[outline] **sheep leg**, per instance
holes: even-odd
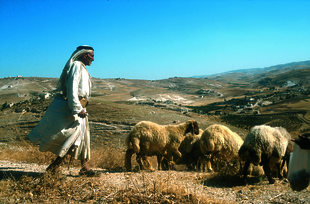
[[[207,159],[206,164],[207,162],[207,169],[210,173],[211,172],[213,171],[210,159]]]
[[[281,170],[283,178],[286,177],[287,177],[288,164],[289,160],[288,162],[289,158],[285,157],[287,158],[283,158],[281,166]],[[285,171],[285,164],[287,167]]]
[[[264,164],[263,167],[265,174],[266,175],[268,179],[270,184],[274,184],[275,183],[275,179],[272,178],[270,172],[270,166],[268,164]]]
[[[167,158],[163,157],[162,160],[161,164],[162,168],[162,170],[169,170],[169,166]]]
[[[190,170],[194,170],[195,169],[195,165],[191,164],[193,163],[189,163],[187,164],[186,165],[187,169]]]
[[[197,171],[200,172],[201,172],[201,169],[204,173],[205,171],[205,159],[202,157],[198,157],[197,162]]]
[[[275,183],[275,179],[272,178],[271,174],[270,170],[271,172],[270,164],[269,166],[270,162],[270,158],[267,155],[263,154],[262,153],[261,160],[261,164],[263,167],[264,172],[268,179],[270,184],[274,184]]]
[[[205,172],[206,172],[206,162],[202,157],[201,161],[202,165],[202,171]]]
[[[175,160],[175,161],[181,158],[182,154],[176,149],[172,149],[171,151],[167,151],[167,154],[165,154],[165,158],[167,159],[168,166],[168,170],[172,170],[176,169],[174,167],[175,163],[172,161]],[[173,157],[174,155],[175,157],[175,158]]]
[[[198,158],[197,163],[197,171],[200,172],[201,170],[201,164],[202,166],[200,158]]]
[[[211,154],[210,154],[206,156],[207,169],[210,173],[211,172],[213,171],[211,163]]]
[[[166,154],[162,155],[163,156],[162,163],[162,170],[170,170],[170,164],[171,166],[170,161],[171,161],[170,158],[172,157],[171,152],[168,151]]]
[[[187,163],[187,168],[190,170],[195,170],[197,166],[198,169],[199,162],[196,158],[190,155],[189,155]]]
[[[203,167],[202,165],[203,171],[204,172],[206,172],[206,170],[211,171],[212,171],[211,162],[210,161],[210,157],[203,156],[199,158],[201,163],[202,163]],[[211,170],[209,170],[210,168]]]
[[[125,161],[125,165],[126,171],[131,171],[131,158],[134,153],[135,153],[133,149],[128,149],[126,150]]]
[[[290,157],[290,153],[285,159],[286,163],[285,161],[287,167],[287,171],[289,169],[289,165]]]
[[[158,169],[159,171],[161,168],[161,163],[163,162],[163,158],[161,154],[162,153],[158,153],[157,155]],[[163,168],[163,167],[162,166],[162,168]]]
[[[143,152],[142,154],[141,152],[137,154],[136,160],[139,165],[140,170],[143,170],[148,169],[153,170],[153,169],[147,158],[147,157]],[[142,162],[143,160],[143,164]]]
[[[243,177],[244,175],[243,180],[244,184],[247,184],[247,181],[248,169],[250,165],[250,160],[247,160],[245,163],[243,171]]]
[[[152,170],[154,170],[152,166],[149,162],[146,155],[143,155],[141,156],[146,170],[147,169],[154,171]]]
[[[212,172],[213,171],[211,163],[211,154],[204,154],[202,157],[203,166],[205,166],[202,168],[206,168],[208,172]],[[205,169],[204,170],[205,172]]]
[[[283,168],[281,164],[282,163],[277,163],[274,165],[276,165],[278,172],[278,177],[279,179],[283,179],[283,177],[282,172]]]
[[[139,169],[142,170],[144,169],[142,162],[142,157],[141,153],[138,153],[136,157],[136,160],[139,166]]]
[[[239,174],[242,174],[242,162],[239,158]]]

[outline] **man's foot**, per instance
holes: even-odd
[[[86,159],[81,159],[81,163],[82,169],[80,170],[79,175],[94,176],[97,174],[91,169],[89,167],[87,163]]]

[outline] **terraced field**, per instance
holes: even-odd
[[[251,128],[257,125],[263,125],[263,124],[275,127],[281,127],[279,126],[286,128],[290,133],[301,132],[305,132],[310,130],[307,126],[308,123],[309,125],[309,121],[303,117],[305,113],[306,112],[292,112],[290,113],[267,114],[253,115],[226,115],[221,117],[222,121],[231,125],[234,126],[245,129],[249,130]]]

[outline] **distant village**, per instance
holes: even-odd
[[[202,99],[210,97],[218,97],[223,98],[223,101],[219,102],[212,103],[205,106],[192,106],[176,102],[172,100],[157,100],[153,99],[141,100],[134,103],[137,105],[146,105],[150,106],[163,108],[188,114],[188,113],[193,112],[200,114],[211,115],[243,114],[260,114],[259,107],[264,107],[273,104],[278,103],[284,100],[290,99],[297,98],[310,95],[310,88],[297,84],[292,83],[294,82],[288,82],[288,86],[278,87],[274,86],[258,90],[257,92],[248,92],[244,94],[244,97],[234,98],[227,100],[224,97],[222,93],[213,90],[207,89],[208,90],[201,89],[195,93]],[[272,113],[272,110],[269,111]]]
[[[208,106],[194,107],[193,111],[201,114],[216,115],[239,114],[260,114],[259,110],[261,106],[262,107],[281,102],[281,101],[289,99],[298,98],[310,95],[310,88],[300,85],[289,82],[289,86],[279,87],[274,86],[263,89],[256,92],[249,92],[245,93],[243,98],[233,98],[229,100],[223,99],[225,100],[221,102],[217,102],[207,105]],[[272,112],[272,110],[269,111]]]
[[[216,102],[203,106],[191,106],[189,101],[181,97],[163,96],[141,97],[142,98],[133,97],[132,99],[128,100],[136,105],[143,105],[161,108],[176,111],[185,114],[189,114],[192,112],[207,115],[217,115],[240,114],[260,114],[259,108],[280,102],[284,100],[310,95],[310,87],[305,87],[301,84],[295,84],[294,82],[288,81],[286,85],[281,87],[272,86],[261,89],[257,89],[257,91],[253,92],[248,91],[241,96],[227,100],[223,94],[217,91],[209,89],[201,89],[195,92],[195,94],[199,100],[202,100],[210,98],[215,98],[220,99],[223,101]],[[25,103],[37,100],[44,100],[53,97],[53,93],[44,90],[43,92],[34,96],[27,100],[18,102],[15,104],[11,102],[6,102],[2,105],[2,109],[13,107],[14,105],[18,106]],[[44,110],[32,110],[31,108],[27,108],[27,110],[20,110],[16,107],[16,112],[40,112]],[[8,85],[1,88],[12,89],[13,85]],[[25,95],[16,94],[17,97],[25,97]],[[22,76],[18,76],[14,79],[18,79]],[[12,77],[8,77],[9,80]]]

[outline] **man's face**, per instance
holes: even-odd
[[[89,53],[86,53],[84,54],[85,62],[84,64],[90,66],[94,60],[94,52],[93,51]]]

